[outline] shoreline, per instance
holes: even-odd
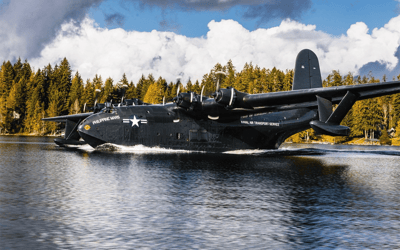
[[[61,135],[56,135],[58,134],[53,135],[49,134],[45,135],[41,135],[34,133],[17,133],[13,134],[0,134],[0,136],[18,136],[35,137],[61,137]]]

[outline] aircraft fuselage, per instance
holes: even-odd
[[[318,113],[316,109],[303,108],[276,112],[268,112],[240,115],[228,120],[211,120],[206,118],[202,119],[194,118],[173,104],[166,105],[148,105],[115,107],[110,112],[103,111],[90,116],[80,123],[78,130],[81,137],[93,147],[106,143],[130,146],[141,145],[152,147],[206,151],[224,151],[240,149],[276,149],[290,135],[309,128],[309,121],[317,119]]]

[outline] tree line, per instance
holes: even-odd
[[[164,98],[167,102],[177,95],[178,83],[168,82],[162,77],[155,79],[152,74],[142,77],[135,83],[128,80],[125,74],[117,81],[109,77],[105,80],[99,75],[95,75],[93,79],[87,79],[85,82],[77,71],[73,76],[69,62],[65,57],[59,64],[54,66],[50,64],[35,71],[29,64],[26,59],[23,63],[20,58],[13,64],[9,61],[3,62],[0,72],[0,133],[17,133],[44,134],[53,133],[59,129],[59,123],[45,123],[40,119],[47,117],[88,112],[88,107],[94,107],[96,96],[99,103],[103,103],[107,101],[119,102],[123,95],[125,99],[138,98],[147,103],[162,103]],[[217,64],[199,81],[193,82],[189,80],[183,84],[179,83],[180,92],[193,91],[199,93],[204,85],[205,95],[209,95],[215,91],[217,79],[219,78],[220,86],[224,88],[231,86],[240,91],[252,94],[291,90],[294,74],[294,70],[265,69],[251,63],[246,63],[241,71],[236,70],[230,59],[225,65]],[[351,128],[351,137],[359,137],[372,138],[376,137],[376,131],[386,131],[393,128],[400,132],[400,93],[356,102],[341,124]],[[339,71],[333,71],[322,81],[325,87],[381,82],[371,74],[365,76],[354,76],[350,73],[342,76]],[[304,137],[306,132],[308,136],[315,136],[312,130],[298,134]],[[215,73],[220,71],[224,71],[225,75]],[[388,80],[384,76],[382,81]],[[400,74],[396,79],[400,80]],[[400,137],[399,133],[395,135]]]

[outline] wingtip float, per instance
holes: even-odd
[[[356,101],[386,95],[400,93],[400,82],[390,82],[323,88],[318,59],[313,51],[306,49],[299,53],[296,60],[294,80],[292,90],[288,91],[258,94],[250,94],[242,92],[230,87],[222,89],[218,86],[216,92],[212,94],[213,98],[208,98],[194,92],[178,93],[173,103],[152,105],[144,103],[137,99],[125,100],[116,106],[110,103],[96,104],[94,112],[47,118],[42,120],[65,122],[66,126],[65,138],[54,139],[56,143],[61,146],[87,143],[94,148],[105,143],[110,143],[126,146],[145,145],[143,146],[202,151],[222,151],[248,149],[277,149],[290,135],[312,128],[318,133],[336,136],[342,136],[350,134],[350,129],[339,124]],[[333,112],[332,104],[339,104]]]

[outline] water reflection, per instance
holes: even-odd
[[[48,139],[13,139],[0,137],[0,241],[10,248],[40,248],[129,249],[144,247],[161,249],[182,248],[270,248],[274,249],[323,248],[378,248],[385,244],[392,247],[400,246],[397,235],[399,230],[399,170],[397,156],[344,152],[297,151],[288,153],[276,152],[254,155],[196,154],[141,154],[63,149],[50,144]]]

